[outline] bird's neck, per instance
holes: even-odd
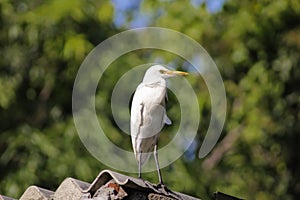
[[[166,80],[162,78],[148,80],[144,78],[143,83],[146,85],[150,85],[155,84],[160,85],[164,87],[166,86]]]

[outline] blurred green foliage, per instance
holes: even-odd
[[[28,186],[33,184],[55,190],[63,179],[70,176],[90,183],[100,170],[108,168],[92,157],[79,140],[72,117],[72,89],[78,68],[85,57],[97,44],[109,37],[127,28],[132,24],[136,12],[147,14],[149,25],[170,28],[184,33],[199,42],[210,54],[217,64],[222,75],[226,89],[228,102],[227,119],[220,142],[208,156],[201,160],[196,157],[210,119],[210,101],[205,84],[201,78],[189,77],[189,81],[198,92],[199,103],[202,117],[197,138],[185,156],[162,170],[165,181],[170,188],[205,199],[210,199],[213,192],[217,190],[247,199],[295,199],[300,196],[300,156],[299,151],[300,135],[300,88],[300,4],[299,0],[255,1],[237,1],[227,0],[220,11],[211,14],[206,8],[205,3],[196,6],[189,1],[164,1],[160,0],[144,1],[124,13],[125,23],[117,28],[113,22],[115,16],[113,4],[109,1],[54,0],[50,1],[32,0],[17,1],[0,0],[0,132],[0,193],[17,199]],[[99,83],[99,87],[104,88],[96,96],[97,111],[104,117],[98,119],[106,130],[110,131],[109,139],[126,149],[131,149],[129,136],[120,132],[116,126],[108,106],[113,86],[121,75],[132,67],[161,59],[163,63],[172,63],[178,66],[184,65],[184,60],[165,52],[142,50],[125,55],[112,64]],[[168,105],[174,124],[180,119],[173,96]],[[170,127],[164,131],[171,132],[161,136],[162,144],[168,143],[174,129]],[[157,177],[155,172],[145,174],[144,177],[156,183]]]

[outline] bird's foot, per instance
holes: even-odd
[[[142,179],[140,180],[143,180],[144,184],[149,188],[156,192],[158,192],[156,185],[146,180]]]
[[[169,192],[172,191],[168,189],[166,185],[162,183],[158,183],[156,186],[157,190],[158,190],[163,194],[169,196]]]
[[[163,184],[161,183],[157,184],[154,184],[146,180],[142,179],[144,183],[147,187],[160,194],[168,195],[170,193],[167,191],[171,191]]]
[[[161,183],[157,184],[154,184],[146,180],[142,179],[141,179],[148,188],[159,194],[160,194],[171,197],[175,199],[181,200],[182,198],[177,194],[168,188],[165,184]]]
[[[160,193],[164,195],[172,197],[176,199],[180,199],[178,200],[182,199],[180,196],[168,188],[165,184],[161,183],[160,183],[156,185],[156,187],[159,192]]]

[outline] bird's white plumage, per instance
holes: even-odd
[[[167,117],[165,108],[166,90],[166,79],[178,75],[186,75],[189,73],[178,71],[171,71],[160,65],[154,65],[147,70],[145,74],[142,82],[137,88],[133,97],[131,108],[131,115],[130,124],[132,143],[134,151],[135,156],[139,166],[139,177],[141,177],[141,167],[146,163],[150,156],[153,151],[159,178],[160,183],[163,184],[159,166],[158,162],[157,143],[159,135],[161,130],[165,124],[171,124],[171,120]]]
[[[157,141],[158,136],[160,131],[163,127],[165,123],[170,124],[171,122],[169,118],[167,117],[164,105],[165,105],[166,89],[166,82],[164,78],[160,75],[159,70],[168,70],[162,66],[157,65],[150,68],[146,73],[143,81],[137,88],[134,95],[131,108],[131,131],[132,143],[135,155],[139,163],[140,161],[143,166],[149,158]]]

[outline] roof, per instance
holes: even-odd
[[[176,199],[183,200],[199,200],[199,199],[188,195],[173,191],[167,188],[157,186],[157,185],[144,180],[131,177],[109,170],[105,170],[100,172],[93,182],[91,183],[84,182],[73,178],[66,178],[59,186],[55,192],[35,186],[29,186],[19,199],[21,200],[89,200],[122,199],[135,200],[139,199],[162,200],[172,200]],[[224,193],[216,193],[215,198],[223,200],[221,197],[226,196],[226,199],[238,199],[228,195],[222,195]],[[12,198],[6,197],[0,195],[0,200],[13,200]]]

